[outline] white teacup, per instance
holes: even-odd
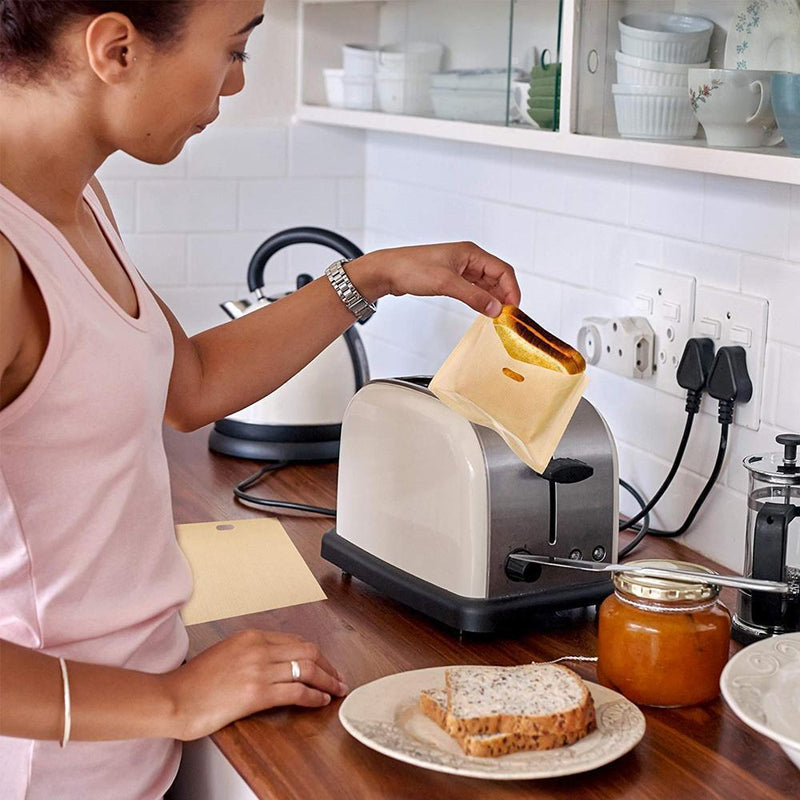
[[[770,85],[772,75],[771,71],[696,68],[688,70],[689,98],[696,117],[704,129],[708,144],[720,147],[754,147],[769,146],[779,143],[782,138],[777,129],[777,124],[772,110]]]

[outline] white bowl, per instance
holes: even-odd
[[[388,113],[409,114],[426,114],[432,112],[432,106],[430,94],[430,73],[401,77],[379,74],[375,78],[378,98],[378,106],[380,110]]]
[[[617,64],[617,75],[618,83],[626,84],[672,86],[688,86],[687,74],[689,68],[708,68],[711,63],[707,61],[697,64],[680,64],[650,60],[630,55],[617,51],[615,57]]]
[[[672,140],[682,140],[694,138],[697,132],[698,122],[692,110],[685,87],[614,84],[612,88],[616,112],[618,131],[623,138],[634,138]]]
[[[344,72],[347,77],[356,77],[360,76],[365,77],[372,76],[376,68],[376,54],[377,50],[373,45],[351,44],[346,44],[342,47]]]
[[[620,49],[625,54],[655,61],[690,64],[704,62],[707,58],[710,41],[714,26],[713,22],[702,17],[660,12],[649,12],[625,15],[618,23],[620,35]]]
[[[364,110],[373,110],[375,105],[374,99],[375,93],[375,81],[373,77],[360,76],[350,77],[345,73],[343,77],[344,101],[345,108]]]
[[[328,68],[323,69],[326,98],[329,106],[339,108],[344,107],[344,85],[343,81],[344,73],[344,69]]]
[[[385,45],[379,48],[376,54],[376,62],[378,70],[383,74],[390,74],[427,73],[436,72],[440,69],[444,48],[440,43],[412,41],[402,44]]]
[[[800,633],[787,633],[759,641],[741,650],[728,662],[720,678],[721,693],[733,712],[747,725],[778,743],[796,766],[800,769]]]

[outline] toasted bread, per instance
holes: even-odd
[[[421,691],[419,701],[420,709],[440,727],[451,734],[467,756],[495,757],[523,751],[552,749],[573,743],[589,734],[596,726],[594,705],[587,689],[588,702],[580,702],[576,713],[568,718],[561,712],[551,715],[547,719],[540,717],[525,721],[526,732],[517,731],[481,733],[469,733],[462,730],[455,733],[448,728],[453,719],[449,711],[447,690],[431,689]],[[489,667],[465,676],[476,692],[486,688],[485,683],[487,672],[496,669]],[[524,673],[506,670],[507,675],[513,682]],[[509,698],[508,712],[514,712],[517,701]],[[578,687],[582,686],[582,680],[576,675],[567,670],[574,678]],[[523,679],[521,689],[525,689]],[[508,685],[503,688],[512,688]]]
[[[506,351],[512,358],[525,363],[534,364],[555,371],[570,374],[578,374],[585,371],[585,360],[578,351],[541,327],[517,307],[512,305],[505,305],[498,317],[494,319],[495,330],[500,338]]]

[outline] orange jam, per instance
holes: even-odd
[[[615,593],[604,600],[599,612],[598,651],[598,679],[603,685],[616,690],[637,704],[664,707],[687,706],[706,702],[718,697],[720,676],[729,655],[731,621],[730,614],[718,599],[719,586],[685,583],[621,573],[614,576]],[[630,563],[650,567],[690,569],[714,574],[712,570],[697,565],[668,560],[648,560]]]

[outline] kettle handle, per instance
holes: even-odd
[[[763,503],[757,515],[753,540],[752,578],[783,581],[789,523],[800,514],[800,509],[793,505],[774,503]],[[782,615],[783,596],[754,591],[752,595],[752,614],[753,622],[764,627],[773,627],[779,623]]]
[[[248,266],[247,279],[249,291],[254,292],[263,287],[264,283],[264,271],[267,261],[278,252],[286,247],[296,244],[317,244],[331,248],[347,259],[354,259],[363,255],[363,251],[348,239],[330,230],[314,227],[295,227],[278,232],[267,239],[260,245],[252,257]]]

